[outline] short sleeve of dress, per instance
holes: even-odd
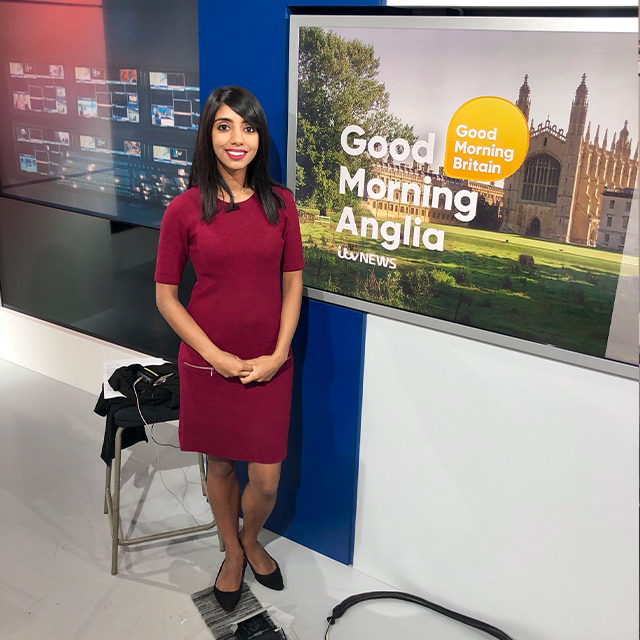
[[[282,193],[285,203],[285,208],[281,211],[281,215],[285,215],[283,236],[284,244],[282,266],[282,271],[297,271],[303,269],[305,265],[303,257],[303,250],[297,209],[291,193],[287,190]]]
[[[168,206],[162,219],[159,242],[155,276],[155,281],[159,283],[176,285],[180,284],[183,272],[189,253],[188,231],[186,221],[186,211],[183,203],[174,200]]]

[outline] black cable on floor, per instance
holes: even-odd
[[[425,607],[468,626],[479,630],[499,640],[514,640],[512,637],[496,627],[484,622],[456,612],[426,600],[417,596],[405,593],[393,591],[375,591],[355,595],[346,599],[334,608],[331,616],[327,618],[328,622],[327,630],[325,636],[325,640],[329,640],[329,631],[331,626],[350,608],[355,605],[368,600],[388,599],[392,599],[410,602]]]

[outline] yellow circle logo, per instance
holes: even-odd
[[[524,115],[514,103],[499,97],[484,96],[475,98],[465,103],[455,112],[448,126],[445,150],[444,171],[448,177],[488,182],[501,180],[515,173],[524,161],[529,145],[529,128]]]

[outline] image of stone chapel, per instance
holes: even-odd
[[[576,90],[566,131],[548,120],[535,126],[532,118],[530,129],[530,144],[525,162],[517,172],[505,180],[502,231],[596,247],[605,191],[635,189],[638,167],[638,144],[632,154],[626,120],[619,135],[614,134],[609,144],[607,128],[601,140],[599,124],[592,140],[591,123],[587,124],[588,90],[585,73]],[[528,75],[525,77],[516,103],[528,121],[531,103]]]

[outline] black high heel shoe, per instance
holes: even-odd
[[[226,612],[232,612],[240,601],[244,579],[244,575],[247,564],[247,559],[245,558],[243,563],[243,567],[240,588],[234,591],[222,591],[217,588],[216,583],[224,564],[224,560],[221,565],[215,580],[213,589],[213,593],[217,601]]]
[[[273,590],[280,591],[284,589],[284,584],[282,574],[279,565],[265,549],[265,553],[271,558],[277,567],[270,574],[261,574],[256,571],[246,557],[246,552],[245,555],[245,561],[250,567],[257,582],[266,587]]]

